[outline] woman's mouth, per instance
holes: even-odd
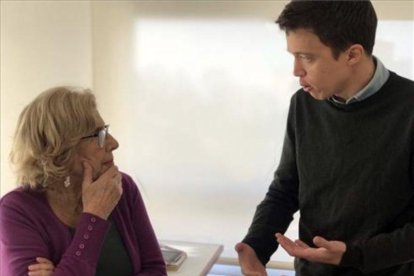
[[[114,164],[113,160],[110,160],[103,163],[106,167],[107,166],[110,167],[114,165]]]

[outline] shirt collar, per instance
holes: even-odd
[[[331,97],[329,100],[336,103],[343,104],[349,104],[355,102],[362,101],[378,92],[380,88],[384,85],[388,78],[390,73],[388,71],[380,60],[374,56],[374,62],[376,65],[375,73],[369,83],[352,97],[345,102],[340,101],[334,97]]]

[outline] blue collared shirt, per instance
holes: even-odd
[[[380,88],[384,85],[388,78],[390,73],[389,72],[378,58],[374,57],[374,61],[376,64],[376,69],[374,74],[372,78],[368,84],[352,97],[345,102],[340,101],[334,97],[329,98],[330,101],[341,104],[348,104],[359,101],[362,101],[378,92]]]

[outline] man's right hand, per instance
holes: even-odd
[[[250,246],[245,243],[240,243],[236,244],[235,249],[238,254],[238,258],[241,268],[243,275],[250,276],[267,276],[267,274],[265,268],[261,262],[259,260],[255,252]]]

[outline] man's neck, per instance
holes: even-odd
[[[370,82],[374,75],[376,67],[373,56],[369,57],[366,57],[361,63],[354,67],[348,85],[345,89],[345,91],[341,92],[341,96],[335,95],[335,98],[341,101],[345,102],[350,99],[354,96],[360,91]]]

